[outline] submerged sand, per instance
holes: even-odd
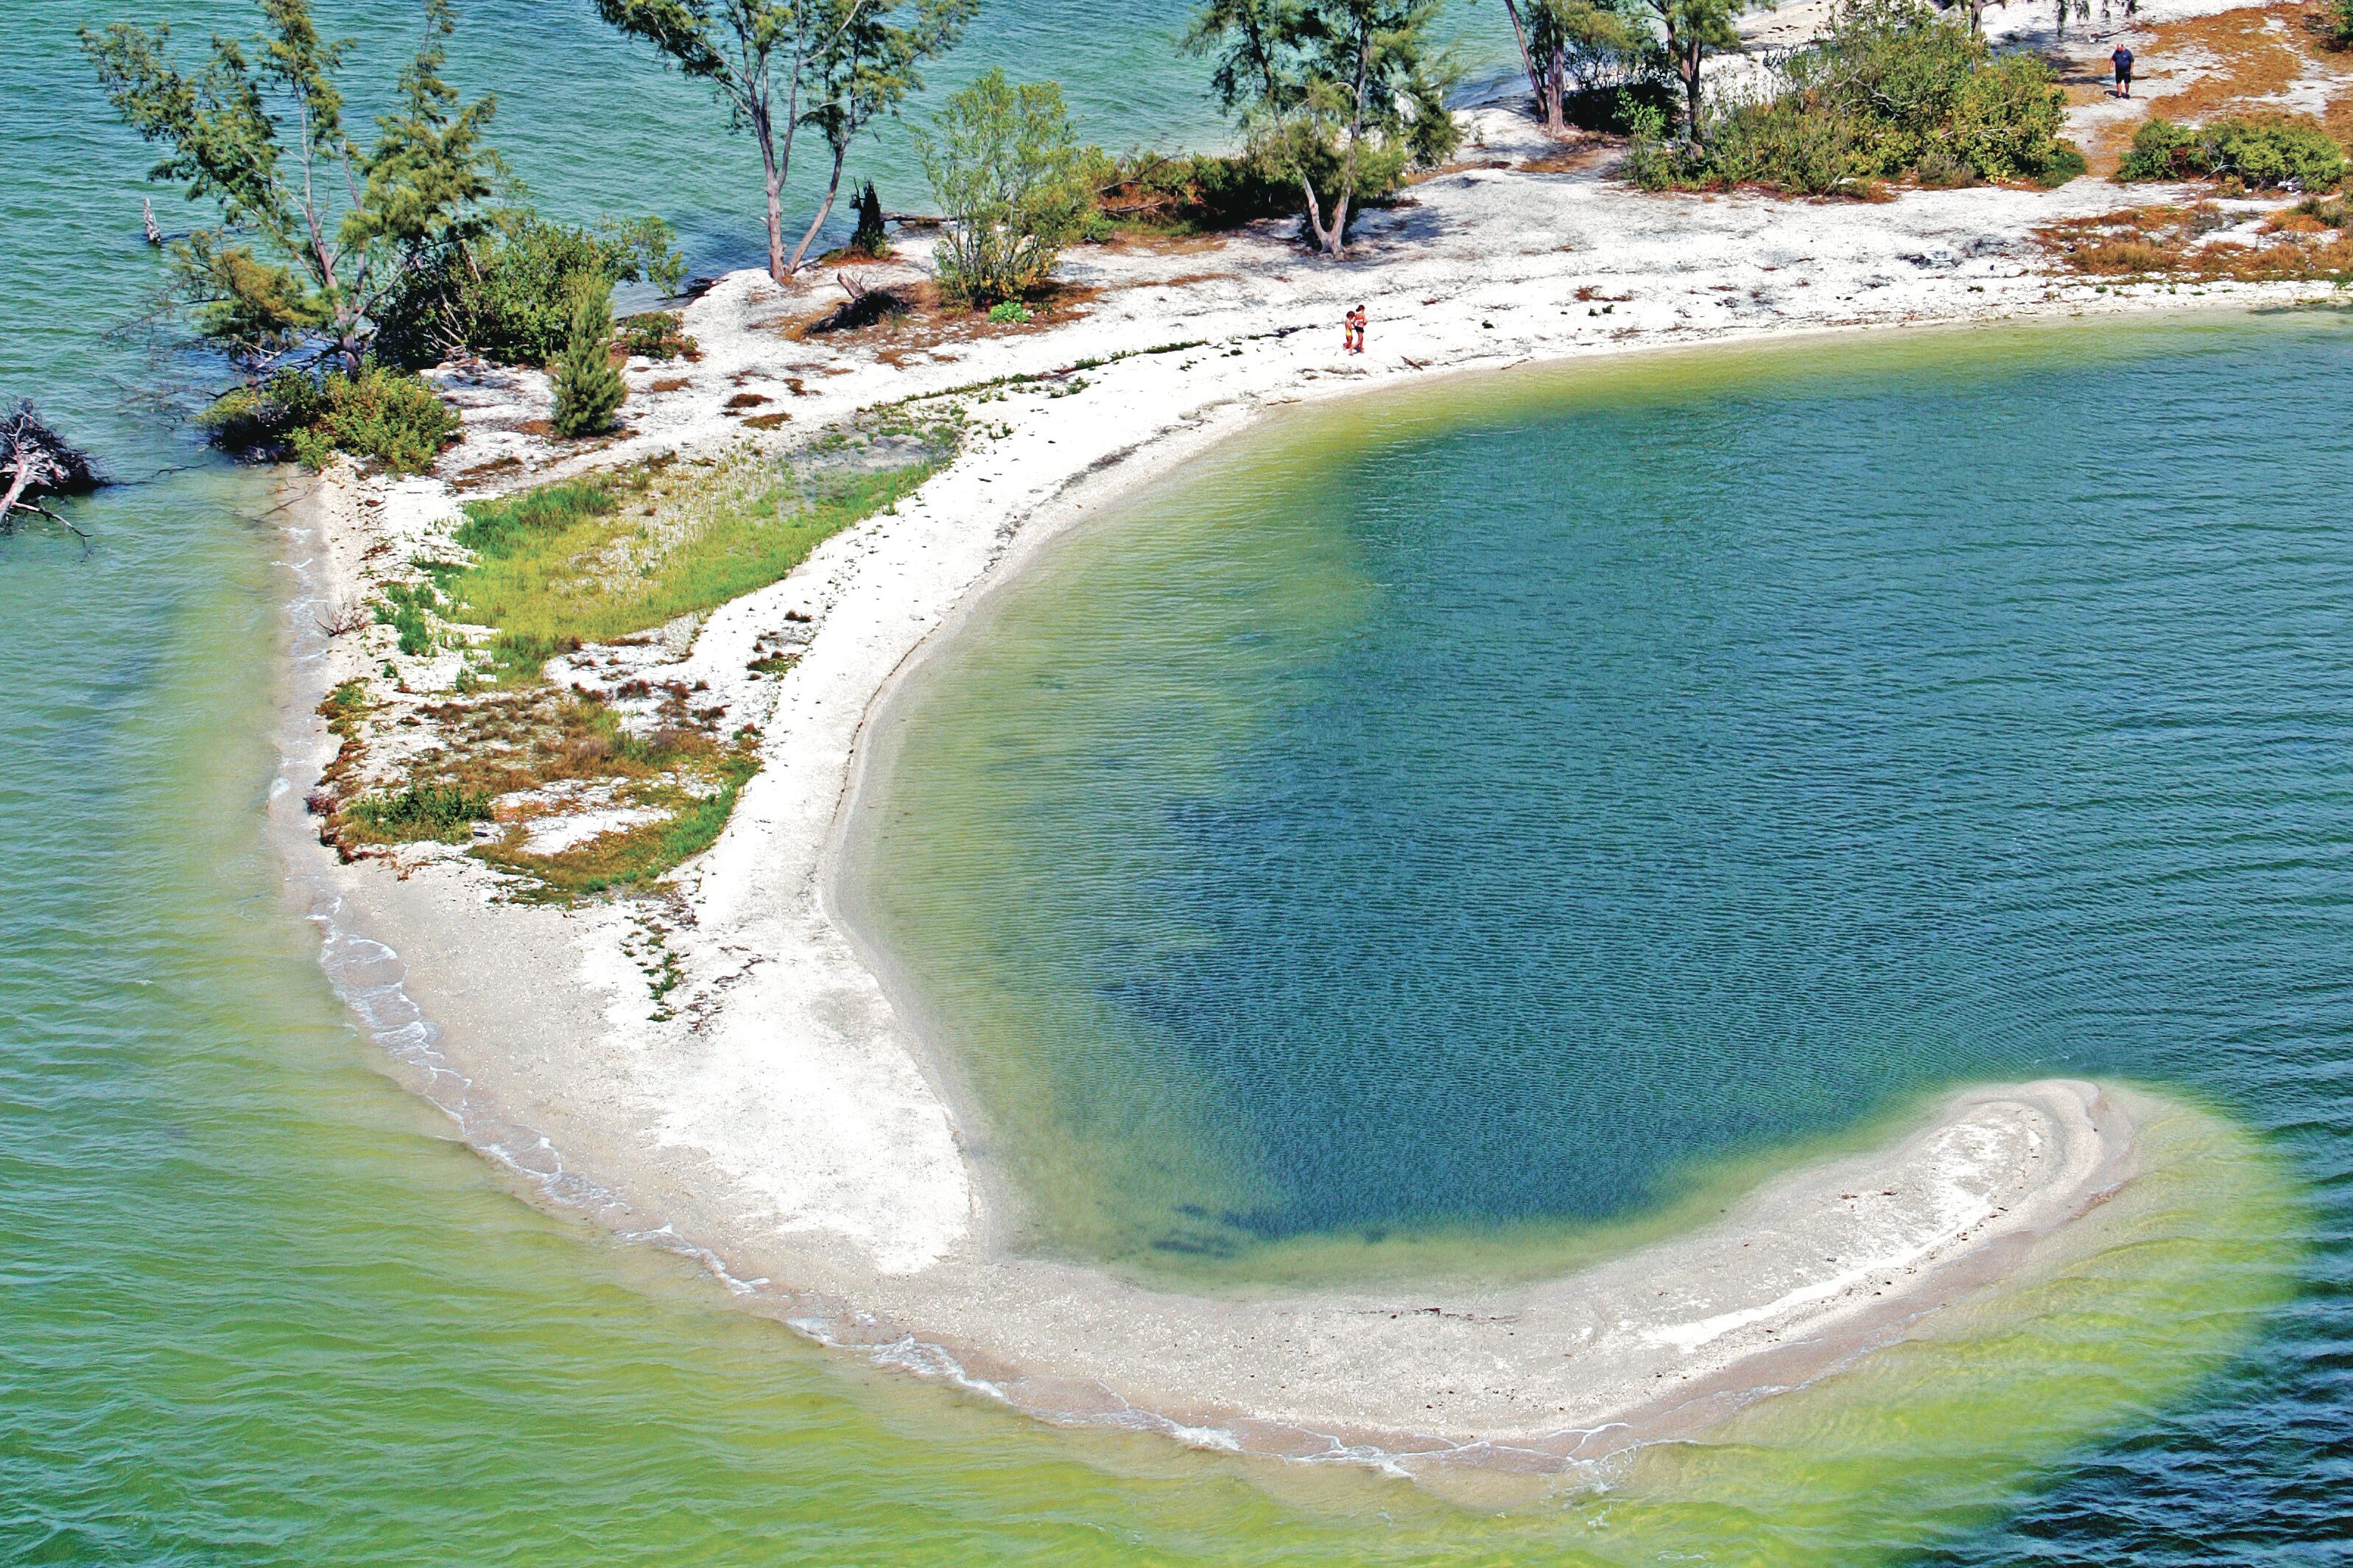
[[[976,341],[898,363],[779,336],[776,323],[823,305],[821,283],[790,293],[753,274],[731,276],[689,312],[707,355],[678,388],[639,400],[634,433],[594,462],[742,439],[722,405],[737,387],[786,384],[802,429],[881,401],[1179,342],[1200,348],[1135,355],[987,405],[991,432],[899,510],[830,541],[787,579],[721,608],[653,672],[758,708],[763,764],[715,847],[681,872],[674,900],[564,909],[504,901],[490,872],[449,848],[346,866],[312,845],[300,803],[332,745],[310,712],[320,693],[375,656],[312,629],[311,607],[363,594],[387,544],[416,537],[452,505],[447,485],[328,477],[298,525],[297,683],[274,821],[333,973],[370,1027],[478,1146],[617,1228],[698,1256],[744,1295],[817,1336],[1056,1417],[1156,1427],[1198,1441],[1286,1454],[1437,1454],[1539,1465],[1672,1431],[1874,1345],[2092,1207],[2134,1171],[2136,1101],[2121,1092],[2062,1079],[1968,1091],[1894,1144],[1778,1176],[1700,1231],[1554,1279],[1514,1288],[1427,1284],[1235,1300],[1148,1288],[1097,1269],[1017,1256],[1001,1242],[1005,1206],[966,1147],[976,1122],[832,909],[837,845],[869,715],[931,637],[1044,542],[1277,405],[1458,369],[1724,337],[2153,305],[2150,294],[2091,296],[2040,273],[2024,237],[2033,224],[2116,199],[2113,191],[1917,193],[1877,207],[1639,198],[1587,175],[1512,174],[1531,148],[1507,115],[1477,122],[1498,163],[1422,186],[1416,207],[1372,222],[1362,263],[1324,268],[1270,234],[1245,235],[1192,260],[1135,255],[1088,261],[1103,301],[1075,325]],[[575,467],[520,429],[544,388],[524,374],[471,380],[469,438],[445,473],[522,455],[527,478]],[[754,697],[744,675],[752,649],[787,626],[816,630],[790,676]],[[1378,300],[1374,354],[1342,358],[1335,322],[1357,295]],[[681,982],[659,1006],[641,961],[649,931],[675,955]],[[2286,300],[2306,291],[2278,285],[2237,295]]]

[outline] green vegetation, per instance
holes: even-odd
[[[2142,123],[2116,176],[2122,181],[2174,180],[2205,177],[2237,181],[2242,187],[2267,189],[2288,187],[2314,194],[2333,190],[2344,180],[2346,163],[2344,150],[2317,121],[2307,117],[2284,115],[2262,118],[2225,117],[2194,128],[2155,117]]]
[[[977,8],[977,0],[596,0],[598,13],[614,27],[653,47],[686,75],[708,82],[729,108],[733,123],[753,134],[764,164],[769,272],[780,283],[797,268],[836,199],[848,151],[859,133],[921,87],[920,64],[952,47]],[[832,174],[814,220],[788,259],[784,237],[783,199],[797,133],[810,125],[826,137],[832,154]]]
[[[1256,157],[1247,154],[1134,153],[1117,159],[1094,151],[1088,178],[1094,188],[1092,209],[1083,223],[1083,237],[1098,241],[1110,238],[1124,227],[1166,233],[1203,233],[1225,230],[1253,220],[1297,210],[1299,187],[1272,174]]]
[[[1592,102],[1601,89],[1631,86],[1629,78],[1651,76],[1651,37],[1625,0],[1505,0],[1505,10],[1513,25],[1539,115],[1546,130],[1556,135],[1566,134],[1577,100]]]
[[[1996,56],[1982,39],[1915,0],[1862,0],[1841,11],[1823,36],[1778,63],[1780,89],[1768,98],[1718,111],[1697,146],[1670,146],[1656,110],[1637,110],[1625,174],[1647,188],[1760,185],[1809,195],[1865,191],[1875,181],[1914,174],[1928,184],[1958,184],[1983,179],[2058,182],[2083,171],[2081,155],[2057,140],[2065,101],[2046,64],[2031,55]]]
[[[684,267],[668,226],[655,217],[602,224],[594,230],[553,223],[523,209],[503,209],[490,216],[484,230],[456,235],[421,258],[386,300],[377,353],[390,362],[415,367],[434,365],[459,351],[472,351],[495,363],[539,366],[550,363],[565,348],[580,288],[643,280],[674,292],[683,280]]]
[[[683,331],[682,318],[674,311],[651,311],[627,318],[621,324],[621,340],[626,352],[632,356],[664,362],[681,357],[698,358],[701,351],[695,340]]]
[[[887,258],[891,253],[884,224],[884,216],[878,192],[871,179],[865,184],[857,201],[857,218],[849,247],[873,259]]]
[[[1011,83],[1001,69],[994,69],[950,98],[928,128],[917,129],[915,142],[933,189],[949,221],[935,251],[935,270],[943,294],[955,302],[983,307],[1020,297],[1046,282],[1063,246],[1078,236],[1092,201],[1082,154],[1072,135],[1060,86],[1050,83]]]
[[[409,584],[387,584],[377,608],[377,622],[393,626],[397,636],[399,651],[406,657],[418,658],[431,651],[437,640],[433,617],[446,608],[430,583]]]
[[[2337,50],[2353,50],[2353,0],[2335,0],[2318,19],[2318,32],[2327,47]]]
[[[569,342],[554,370],[552,426],[558,437],[575,438],[602,434],[613,427],[615,415],[628,395],[624,380],[611,363],[612,321],[607,285],[594,278],[583,279],[576,292]]]
[[[342,808],[346,822],[365,838],[385,841],[438,840],[455,841],[468,837],[472,823],[489,816],[493,806],[491,794],[455,784],[412,783],[398,791],[366,795],[350,802]]]
[[[902,423],[884,434],[918,434],[924,442],[906,462],[870,467],[871,449],[822,453],[797,467],[770,455],[746,449],[715,463],[649,467],[624,475],[564,483],[495,500],[471,502],[454,541],[475,559],[433,569],[453,619],[494,627],[493,656],[508,670],[532,674],[554,653],[646,631],[681,616],[703,612],[783,577],[826,538],[903,498],[937,470],[954,437],[952,426]]]
[[[1435,165],[1454,153],[1461,132],[1443,102],[1455,73],[1430,37],[1440,0],[1206,0],[1187,36],[1187,47],[1217,57],[1212,87],[1247,134],[1251,157],[1269,176],[1293,186],[1303,202],[1303,219],[1316,246],[1329,257],[1343,255],[1350,219],[1359,201],[1395,190],[1410,168]]]
[[[1738,47],[1740,39],[1734,24],[1738,14],[1748,7],[1749,0],[1639,0],[1661,30],[1662,50],[1683,89],[1685,143],[1696,151],[1704,139],[1705,118],[1703,102],[1704,61],[1712,55]]]
[[[294,367],[282,368],[258,385],[239,385],[219,398],[198,419],[218,444],[232,449],[280,449],[313,469],[324,467],[335,451],[377,462],[393,474],[421,473],[459,434],[459,416],[421,377],[364,360],[355,374],[332,367],[322,377]]]
[[[479,821],[500,822],[498,834],[471,851],[480,858],[530,879],[525,897],[568,897],[650,883],[713,842],[758,762],[749,734],[721,741],[692,727],[679,691],[664,692],[652,733],[635,733],[608,704],[564,689],[542,686],[424,708],[416,716],[432,722],[449,743],[430,752],[400,784],[344,795],[360,765],[364,695],[349,682],[320,709],[344,743],[310,805],[325,818],[324,837],[349,856],[364,847],[420,841],[465,842]],[[655,819],[543,855],[528,848],[529,803],[501,815],[500,797],[561,791],[584,794],[611,806],[657,813]]]
[[[481,134],[495,108],[488,96],[464,107],[440,74],[454,16],[448,0],[424,0],[425,38],[398,79],[395,110],[378,120],[376,140],[363,147],[345,129],[339,76],[351,44],[320,37],[308,0],[264,0],[267,31],[256,40],[214,37],[209,58],[194,76],[183,72],[170,57],[168,25],[149,30],[123,22],[79,34],[110,102],[132,129],[167,150],[150,178],[185,182],[189,196],[214,202],[221,219],[171,247],[172,298],[193,311],[200,331],[235,354],[259,359],[321,342],[355,374],[370,347],[385,300],[421,257],[466,229],[500,165]]]

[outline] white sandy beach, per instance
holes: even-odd
[[[328,930],[330,967],[377,1033],[477,1142],[617,1227],[697,1253],[761,1304],[815,1334],[1057,1416],[1162,1427],[1200,1441],[1292,1455],[1443,1453],[1537,1465],[1692,1423],[1729,1397],[1788,1383],[1879,1341],[2094,1205],[2134,1170],[2136,1100],[2071,1080],[1971,1090],[1893,1146],[1778,1177],[1705,1229],[1567,1276],[1511,1289],[1439,1285],[1234,1301],[1172,1293],[1009,1253],[991,1228],[1000,1205],[965,1148],[972,1114],[834,914],[837,843],[871,713],[959,609],[1048,542],[1275,406],[1472,370],[1786,334],[2306,299],[2325,285],[2103,289],[2046,271],[2035,226],[2154,197],[2087,178],[2052,193],[1992,188],[1910,193],[1879,205],[1637,195],[1588,169],[1546,174],[1519,166],[1557,152],[1506,110],[1478,110],[1460,167],[1415,188],[1411,205],[1367,217],[1356,258],[1339,267],[1308,258],[1270,225],[1214,242],[1073,252],[1063,277],[1098,294],[1073,323],[973,334],[893,357],[779,332],[840,298],[829,277],[788,291],[749,271],[728,276],[687,311],[705,357],[691,367],[632,365],[633,395],[622,439],[562,458],[522,426],[544,411],[544,379],[526,371],[447,375],[469,427],[433,479],[395,483],[336,473],[317,487],[298,542],[307,574],[279,826],[303,896]],[[717,846],[680,872],[675,899],[569,909],[501,901],[488,868],[447,847],[343,866],[311,842],[299,803],[333,745],[309,712],[325,688],[383,659],[382,641],[311,636],[308,604],[353,601],[451,518],[457,494],[746,440],[782,444],[884,402],[1090,361],[1113,363],[1008,391],[961,458],[907,503],[827,542],[798,571],[626,658],[628,674],[688,682],[761,731],[761,764]],[[682,982],[659,1008],[638,956],[650,931],[676,955]],[[620,656],[589,648],[552,671],[591,690],[610,689]],[[762,640],[790,635],[807,649],[781,681],[746,675]],[[1339,353],[1339,314],[1361,299],[1372,310],[1371,353]],[[759,435],[723,405],[749,393],[791,420]],[[438,678],[428,660],[403,672],[420,689]]]

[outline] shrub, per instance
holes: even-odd
[[[934,194],[948,216],[947,233],[935,250],[935,270],[942,291],[958,303],[986,306],[1037,289],[1051,273],[1062,247],[1078,234],[1090,202],[1080,150],[1072,136],[1060,89],[1057,84],[1013,84],[1000,69],[993,69],[949,100],[929,129],[917,131],[918,148]]]
[[[628,354],[663,362],[681,357],[698,358],[701,350],[693,338],[684,332],[681,315],[670,311],[652,311],[628,317],[621,322],[622,342]]]
[[[2353,0],[2334,0],[2333,4],[2319,20],[2318,28],[2323,40],[2329,48],[2339,50],[2353,50]]]
[[[1712,185],[1753,184],[1814,195],[1857,190],[1873,182],[1926,172],[1925,183],[1966,184],[1976,179],[2042,179],[2076,166],[2076,156],[2057,141],[2065,102],[2047,64],[2032,55],[1995,56],[1984,40],[1915,0],[1860,0],[1839,12],[1825,34],[1777,63],[1781,89],[1766,98],[1720,110],[1705,128],[1701,153],[1677,153],[1663,145],[1663,112],[1643,104],[1642,129],[1624,173],[1637,184]]]
[[[379,462],[393,474],[422,473],[459,434],[459,416],[420,376],[366,361],[355,374],[333,368],[321,377],[293,367],[280,369],[261,384],[239,387],[222,396],[198,418],[217,443],[231,449],[281,448],[312,469],[323,467],[335,451]]]
[[[607,295],[609,286],[594,278],[583,279],[577,291],[569,342],[554,370],[552,426],[557,436],[569,438],[602,434],[612,427],[615,414],[628,395],[625,383],[611,363],[612,319]]]
[[[2250,188],[2292,187],[2309,192],[2332,190],[2342,182],[2345,172],[2345,152],[2317,121],[2306,117],[2284,115],[2266,118],[2226,117],[2196,128],[2157,118],[2143,122],[2117,174],[2120,180],[2174,180],[2203,177],[2234,178]]]
[[[997,324],[1027,324],[1034,320],[1034,313],[1020,301],[1008,300],[997,304],[988,312],[988,321]]]
[[[377,353],[392,362],[412,367],[430,366],[460,351],[470,351],[500,363],[547,365],[563,351],[568,338],[576,289],[594,278],[607,285],[643,279],[670,292],[683,278],[683,261],[670,247],[670,230],[657,218],[605,224],[592,230],[552,223],[526,211],[502,212],[490,232],[446,243],[395,292],[385,310]]]
[[[1215,232],[1260,218],[1288,214],[1298,205],[1297,184],[1279,178],[1259,159],[1249,154],[1166,154],[1137,153],[1115,159],[1097,153],[1089,174],[1094,205],[1084,234],[1092,240],[1109,238],[1122,223],[1176,232]],[[1388,195],[1394,183],[1369,194],[1377,196]]]
[[[485,791],[471,789],[460,784],[416,782],[400,790],[361,796],[345,805],[342,814],[348,822],[372,837],[398,840],[431,839],[450,840],[467,836],[472,822],[490,816],[494,797]]]

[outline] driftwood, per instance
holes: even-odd
[[[837,279],[849,298],[807,327],[808,333],[822,333],[863,328],[887,318],[903,314],[910,309],[907,301],[894,288],[871,286],[859,275],[846,271],[837,274]]]
[[[0,531],[6,531],[18,512],[42,515],[80,535],[80,531],[43,502],[51,498],[86,493],[103,483],[88,456],[64,440],[40,420],[30,403],[25,401],[11,414],[0,417]]]

